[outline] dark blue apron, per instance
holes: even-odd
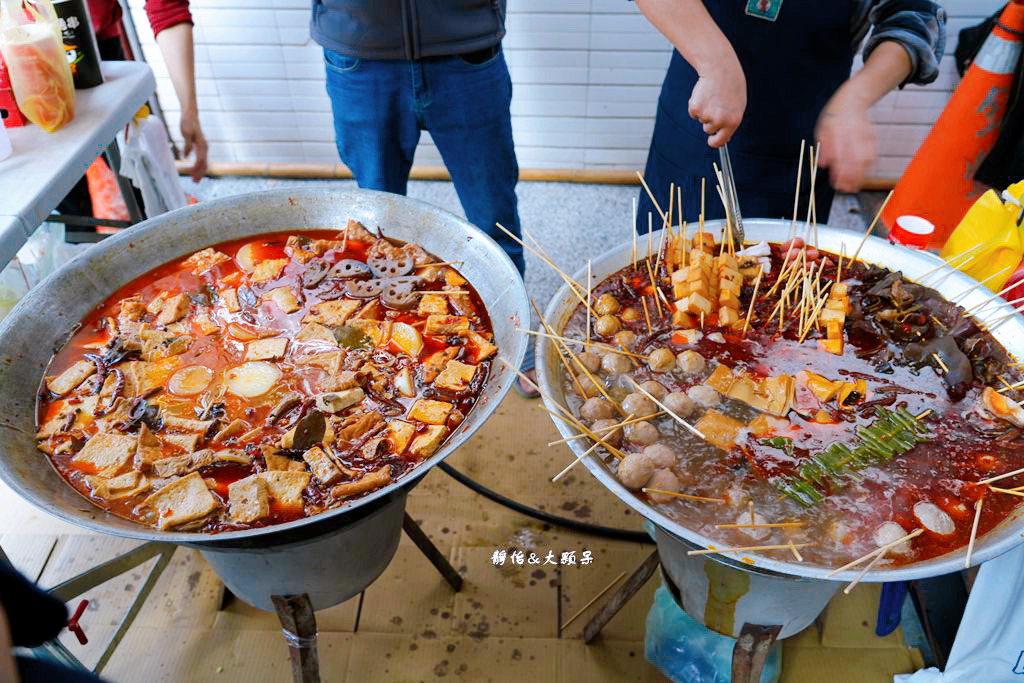
[[[784,0],[775,22],[746,14],[748,0],[704,0],[705,6],[736,52],[747,80],[748,100],[744,118],[729,144],[741,212],[744,217],[791,218],[801,139],[812,145],[817,118],[830,97],[850,75],[853,57],[850,35],[852,0]],[[701,177],[706,177],[706,219],[724,218],[724,209],[718,196],[712,163],[718,161],[718,150],[710,148],[701,123],[688,116],[688,101],[698,76],[695,71],[675,50],[659,98],[655,128],[645,171],[645,179],[663,209],[667,211],[670,182],[682,188],[683,219],[693,223],[699,217]],[[819,222],[826,222],[834,193],[829,184],[827,171],[820,169],[816,181],[816,212]],[[654,209],[645,192],[641,191],[636,229],[642,233],[647,231],[647,212]],[[809,177],[805,158],[800,216],[806,212]]]

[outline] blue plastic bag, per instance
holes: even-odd
[[[693,619],[678,606],[665,586],[661,584],[657,591],[646,621],[645,654],[647,660],[660,669],[665,676],[677,683],[730,683],[733,651],[736,640],[713,631]],[[782,653],[781,641],[775,641],[769,653],[761,678],[761,683],[777,683],[781,671]]]

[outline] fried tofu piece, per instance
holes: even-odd
[[[164,303],[168,297],[168,292],[162,291],[146,305],[146,312],[154,316],[160,313],[163,307]]]
[[[695,424],[695,428],[701,432],[709,443],[725,451],[730,450],[735,444],[740,432],[744,425],[739,421],[714,410],[710,410]]]
[[[337,374],[340,368],[343,357],[341,351],[331,351],[312,354],[294,359],[297,364],[304,365],[309,365],[321,368],[331,375]]]
[[[99,433],[89,438],[82,450],[72,458],[71,463],[75,468],[88,474],[95,474],[107,477],[114,477],[128,467],[134,457],[137,445],[135,436],[103,433]]]
[[[173,445],[186,452],[190,453],[195,451],[199,441],[204,436],[200,433],[194,433],[192,434],[163,434],[160,438],[166,443]]]
[[[457,347],[450,347],[434,353],[430,355],[421,363],[420,370],[420,377],[423,382],[428,383],[432,383],[442,371],[448,360],[453,359],[460,349]]]
[[[409,411],[408,418],[429,424],[439,425],[444,424],[453,408],[453,404],[445,402],[427,399],[418,399]]]
[[[323,485],[331,485],[341,478],[342,473],[334,461],[323,449],[318,446],[314,446],[303,453],[303,458],[308,465],[314,477]]]
[[[192,454],[184,454],[168,457],[163,457],[151,463],[151,471],[159,478],[167,478],[184,475],[198,468],[193,467]]]
[[[242,448],[227,448],[218,450],[212,452],[213,462],[223,462],[241,464],[251,464],[252,458]]]
[[[138,295],[135,295],[121,300],[119,303],[118,321],[138,322],[146,309]]]
[[[150,489],[151,485],[148,479],[137,471],[130,471],[112,478],[91,475],[87,475],[85,478],[94,495],[109,501],[114,501],[126,499],[142,493]]]
[[[304,463],[294,460],[286,456],[276,454],[274,448],[265,446],[262,449],[264,459],[268,471],[304,471],[305,467]],[[289,437],[287,445],[283,436],[281,447],[286,448],[291,448],[291,440],[294,436],[294,428],[288,434]]]
[[[453,359],[448,361],[445,367],[435,380],[432,386],[450,391],[457,392],[465,390],[473,379],[477,370],[476,366],[463,363]]]
[[[289,254],[293,259],[301,263],[306,263],[322,253],[317,248],[316,241],[306,236],[300,235],[293,235],[288,237],[285,247],[285,252]]]
[[[302,319],[302,323],[319,323],[330,327],[343,325],[360,306],[360,302],[356,300],[343,299],[328,301],[323,301],[311,306],[309,311]]]
[[[687,304],[685,312],[697,315],[701,314],[710,315],[712,308],[712,304],[706,297],[699,293],[691,293],[685,300]]]
[[[366,473],[358,480],[351,482],[347,482],[337,485],[332,489],[331,493],[334,498],[346,498],[372,491],[391,483],[392,479],[389,466],[386,466],[378,470]]]
[[[198,312],[193,319],[193,328],[198,330],[203,335],[212,335],[220,331],[220,326],[213,321],[206,312]]]
[[[328,328],[321,324],[316,322],[302,323],[293,340],[300,342],[325,345],[335,348],[337,347],[337,342],[332,331]]]
[[[427,319],[424,334],[431,336],[444,336],[452,334],[464,334],[469,332],[469,322],[468,318],[461,316],[437,315],[430,315]]]
[[[246,353],[244,358],[246,361],[267,360],[278,360],[283,359],[286,353],[289,339],[281,337],[276,338],[262,339],[249,342],[246,346]]]
[[[490,357],[495,354],[498,348],[492,341],[483,335],[475,332],[470,332],[469,337],[469,345],[473,352],[472,360],[477,363]]]
[[[191,336],[176,333],[169,331],[144,328],[139,332],[142,340],[142,355],[145,360],[152,362],[178,355],[187,351],[193,340]]]
[[[229,312],[239,312],[241,309],[237,294],[237,289],[232,287],[224,289],[219,292],[220,297]]]
[[[231,520],[238,523],[250,523],[269,516],[270,512],[269,501],[269,489],[265,480],[255,474],[232,483],[228,487],[228,499],[229,512]]]
[[[433,314],[440,315],[447,315],[449,311],[448,308],[448,303],[445,296],[433,294],[425,294],[420,299],[417,311],[420,315],[429,315]]]
[[[250,425],[246,421],[239,419],[235,419],[217,432],[213,438],[213,441],[218,442],[232,437],[242,433],[249,429]]]
[[[739,315],[737,311],[726,306],[722,306],[719,308],[718,321],[720,326],[728,326],[733,324],[739,320]]]
[[[154,325],[159,326],[167,326],[180,320],[188,313],[191,304],[187,295],[183,293],[179,293],[168,298],[162,305],[160,312],[154,320]]]
[[[382,320],[382,309],[378,300],[374,299],[364,304],[355,315],[351,316],[353,320]]]
[[[415,456],[419,458],[427,458],[437,451],[447,432],[447,428],[443,425],[433,425],[428,427],[425,431],[416,436],[408,450]]]
[[[448,287],[457,288],[468,284],[468,281],[452,268],[446,267],[444,271],[444,276],[445,282]]]
[[[194,472],[187,476],[172,482],[147,498],[143,503],[157,513],[157,526],[161,529],[167,529],[205,517],[218,508],[219,504],[210,492],[203,478],[198,473]]]
[[[57,396],[63,396],[71,392],[89,377],[93,375],[96,371],[95,365],[91,362],[87,360],[79,360],[55,377],[48,378],[46,382],[48,391]]]
[[[261,283],[277,279],[281,274],[288,262],[288,259],[267,259],[256,264],[254,269],[250,276],[251,281],[255,283]]]
[[[343,233],[347,239],[356,240],[368,245],[373,243],[377,238],[360,222],[349,218],[345,231]]]
[[[197,252],[184,261],[183,265],[190,268],[195,275],[200,275],[220,264],[230,260],[227,255],[212,248],[207,248]]]
[[[257,475],[266,482],[271,499],[284,508],[299,509],[303,507],[302,493],[309,484],[312,475],[308,472],[286,471],[266,471]]]
[[[183,431],[204,433],[213,425],[214,420],[199,420],[177,417],[173,415],[167,414],[163,416],[163,424],[165,428]]]
[[[328,376],[321,379],[317,386],[319,391],[324,392],[341,391],[359,386],[359,376],[357,372],[353,371],[342,371],[333,373]]]
[[[392,453],[399,454],[404,453],[415,433],[415,427],[413,424],[399,420],[394,420],[388,424],[388,435],[392,448]]]
[[[268,300],[273,301],[284,313],[291,313],[300,309],[301,305],[292,288],[287,286],[282,286],[270,290],[263,295],[264,300]]]
[[[355,319],[348,322],[348,326],[359,331],[370,339],[374,346],[379,346],[390,338],[391,321],[367,320],[362,319],[356,320]]]

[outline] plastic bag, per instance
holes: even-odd
[[[654,602],[646,620],[645,655],[648,661],[660,669],[665,676],[677,683],[730,683],[733,651],[737,640],[713,631],[692,619],[676,604],[667,588],[662,584],[656,591]],[[780,678],[782,655],[781,641],[775,641],[769,653],[761,677],[761,683],[775,683]]]
[[[935,668],[921,670],[911,675],[898,675],[893,678],[898,683],[1009,683],[1024,680],[1024,640],[1020,637],[1024,630],[1024,545],[982,565],[972,589],[944,673]]]
[[[54,132],[74,117],[75,97],[71,72],[63,46],[56,14],[49,0],[0,0],[0,48],[7,66],[15,98],[20,109],[29,120],[48,132]]]
[[[34,233],[18,252],[16,257],[0,272],[0,318],[4,317],[30,289],[66,263],[94,245],[90,244],[69,244],[64,241],[65,231],[63,224],[43,223]]]
[[[130,179],[142,194],[146,217],[152,217],[187,205],[187,200],[176,169],[169,139],[163,121],[150,113],[144,105],[128,128],[125,143],[122,148],[121,175]]]

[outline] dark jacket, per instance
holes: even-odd
[[[312,0],[311,36],[319,45],[344,55],[369,59],[415,59],[463,54],[493,47],[499,44],[504,34],[505,0]]]

